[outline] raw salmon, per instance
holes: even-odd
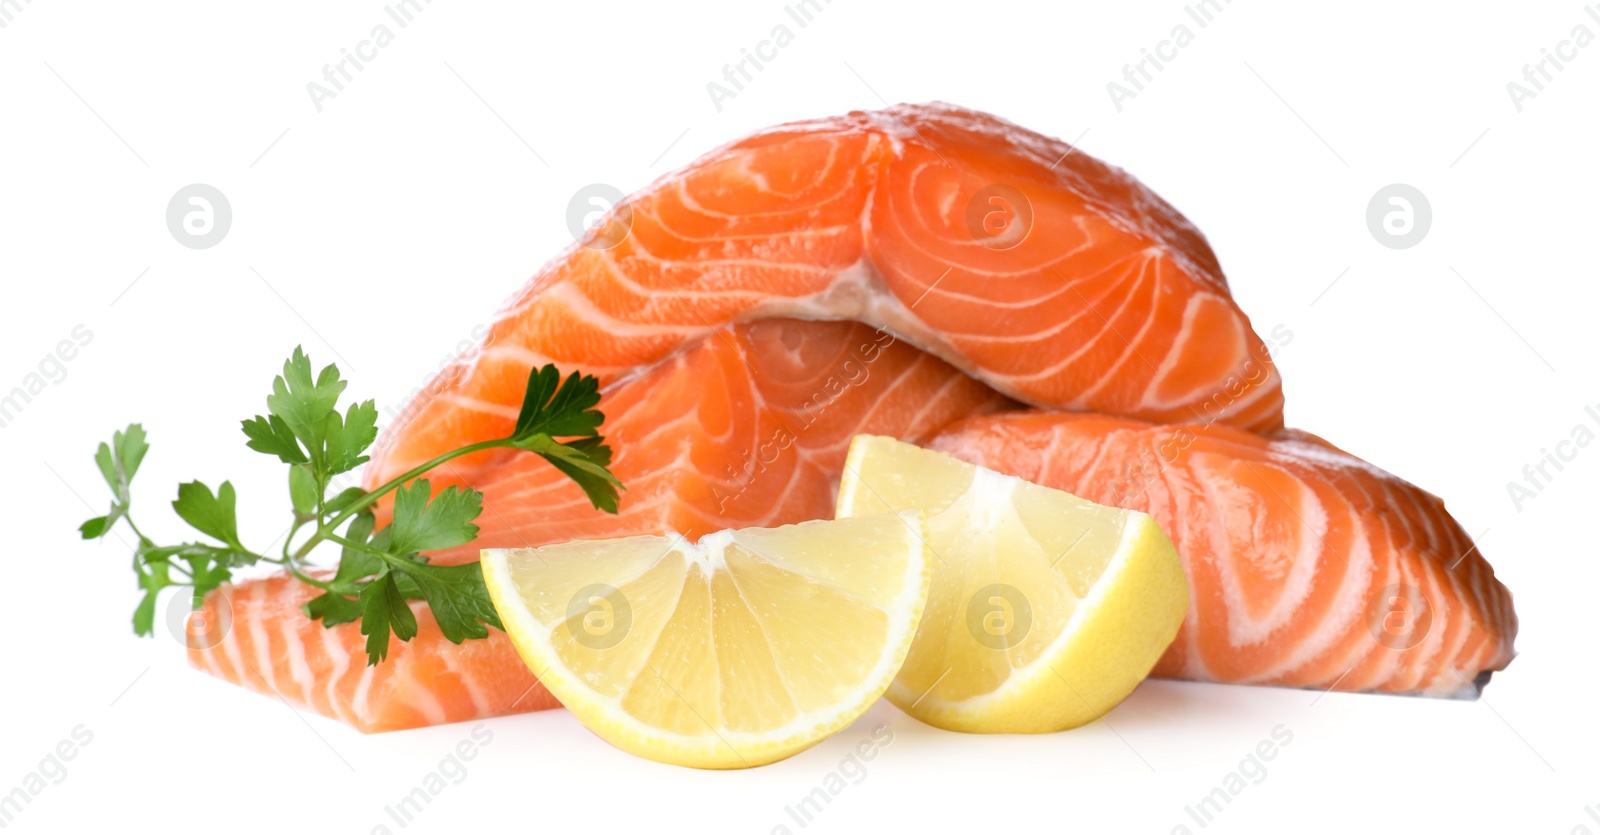
[[[1265,347],[1231,297],[1215,256],[1200,233],[1179,212],[1128,174],[1068,145],[983,113],[943,104],[905,105],[771,128],[718,149],[623,201],[597,230],[547,263],[498,314],[480,351],[467,366],[444,372],[400,431],[391,433],[367,470],[370,483],[379,483],[463,443],[486,438],[517,409],[529,368],[549,362],[593,374],[608,384],[683,349],[725,323],[775,317],[859,320],[892,332],[1019,400],[1047,408],[1107,412],[1163,421],[1215,421],[1266,431],[1282,426],[1280,380]],[[461,461],[463,475],[480,462]]]
[[[436,725],[560,706],[519,659],[506,633],[490,628],[488,638],[453,644],[442,635],[424,602],[411,602],[419,630],[409,642],[392,641],[386,661],[369,667],[358,625],[350,623],[326,629],[299,609],[319,591],[283,573],[277,575],[224,585],[208,594],[198,622],[209,626],[203,633],[223,635],[216,644],[191,629],[188,654],[191,665],[214,676],[348,724],[366,733]]]
[[[549,362],[600,376],[614,471],[628,487],[615,517],[595,511],[574,484],[534,456],[497,451],[457,460],[429,475],[436,488],[465,482],[486,493],[479,540],[434,559],[473,560],[479,549],[675,531],[694,537],[713,530],[828,517],[849,438],[864,431],[927,442],[994,469],[1156,516],[1183,553],[1194,595],[1187,622],[1156,674],[1194,679],[1433,694],[1461,693],[1510,661],[1516,624],[1509,595],[1438,499],[1307,434],[1283,431],[1279,372],[1237,305],[1205,240],[1177,211],[1125,173],[1059,142],[981,113],[934,103],[774,127],[715,151],[624,201],[590,235],[549,262],[498,314],[478,354],[440,374],[386,434],[363,477],[370,487],[454,447],[504,435],[513,424],[530,368]],[[190,649],[196,667],[373,732],[555,706],[498,631],[487,640],[450,645],[417,603],[420,634],[376,667],[365,666],[356,625],[326,629],[297,610],[312,590],[279,576],[225,587],[207,598],[208,622],[233,614],[220,645]],[[1022,402],[1054,411],[992,415]]]
[[[486,496],[478,539],[460,548],[432,555],[439,562],[474,562],[482,548],[529,547],[559,541],[677,532],[689,538],[731,527],[766,527],[832,516],[834,492],[850,439],[866,426],[881,426],[906,439],[927,438],[956,419],[1017,405],[954,368],[882,331],[852,322],[811,322],[778,318],[718,330],[693,349],[609,390],[599,408],[608,416],[602,430],[615,452],[612,470],[626,486],[618,517],[595,511],[576,484],[538,457],[508,450],[484,460],[469,481]],[[482,426],[495,437],[508,434],[516,411],[484,417]],[[463,476],[453,465],[440,471],[439,488]]]
[[[1026,412],[968,419],[945,430],[929,445],[971,462],[1100,502],[1142,510],[1159,521],[1180,552],[1190,581],[1192,602],[1184,626],[1152,675],[1211,681],[1435,695],[1474,694],[1479,681],[1511,662],[1517,623],[1510,594],[1440,499],[1311,435],[1291,430],[1269,438],[1218,425],[1157,425],[1115,417]]]
[[[473,484],[485,493],[479,539],[463,548],[433,556],[441,562],[475,561],[479,548],[535,546],[578,538],[603,538],[676,531],[692,538],[725,527],[772,526],[829,516],[849,440],[860,431],[924,441],[955,419],[1017,405],[951,366],[878,330],[854,322],[811,322],[779,319],[732,326],[714,332],[695,347],[609,388],[599,407],[607,416],[604,431],[615,452],[612,470],[626,485],[616,516],[594,510],[575,483],[535,456],[519,453],[487,459],[474,472]],[[443,638],[424,604],[414,603],[420,634],[408,643],[392,642],[388,661],[369,668],[356,624],[325,628],[298,609],[316,590],[281,576],[226,586],[209,595],[204,623],[227,625],[217,646],[193,645],[191,664],[221,678],[373,732],[555,707],[556,703],[528,671],[502,632],[455,646]],[[485,431],[505,434],[515,414],[486,416]],[[443,484],[460,474],[446,468],[435,474]]]

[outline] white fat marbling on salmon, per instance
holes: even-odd
[[[1191,578],[1192,605],[1178,636],[1155,674],[1216,681],[1444,695],[1472,694],[1479,672],[1502,669],[1512,660],[1516,621],[1509,594],[1436,497],[1303,434],[1273,441],[1226,427],[1199,424],[1162,427],[1126,419],[1031,412],[976,418],[948,428],[931,446],[1039,483],[1152,513],[1175,542]],[[1411,646],[1387,646],[1374,637],[1389,604],[1375,595],[1396,584],[1414,587],[1426,601],[1432,620]],[[1155,466],[1142,489],[1127,490],[1130,468],[1184,433],[1192,440]],[[1416,605],[1405,627],[1416,630],[1422,606]],[[1250,596],[1272,593],[1270,601]]]
[[[1064,143],[981,113],[932,103],[779,126],[716,150],[622,201],[607,217],[630,219],[629,235],[603,251],[578,242],[566,247],[502,306],[483,351],[446,380],[409,426],[386,438],[369,471],[378,483],[446,450],[441,432],[461,431],[451,414],[493,414],[493,405],[514,410],[517,391],[503,365],[526,369],[549,358],[600,377],[603,387],[652,367],[729,323],[776,317],[859,320],[906,339],[1017,400],[1060,409],[1099,410],[1167,420],[1190,418],[1245,372],[1254,338],[1203,238],[1183,216],[1131,177]],[[997,182],[1022,190],[1035,224],[1008,249],[992,249],[967,228],[967,203],[984,185]],[[1238,393],[1206,418],[1270,429],[1282,424],[1279,379],[1265,358],[1267,372],[1251,390]],[[1220,362],[1184,362],[1198,352],[1225,359]]]

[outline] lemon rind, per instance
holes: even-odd
[[[556,661],[557,655],[547,636],[552,628],[534,618],[522,601],[511,575],[510,560],[513,550],[485,549],[480,554],[487,587],[515,648],[531,671],[588,728],[618,748],[656,761],[709,769],[752,767],[777,761],[811,747],[854,721],[885,693],[905,661],[925,607],[933,569],[928,555],[926,525],[921,513],[910,511],[897,514],[907,527],[905,543],[909,555],[900,596],[888,608],[891,627],[878,661],[853,698],[824,711],[811,711],[773,729],[757,733],[712,729],[710,734],[689,736],[663,730],[640,721],[622,709],[619,698],[600,695]],[[502,605],[502,601],[517,601],[516,605]]]

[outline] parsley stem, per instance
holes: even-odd
[[[319,580],[303,572],[292,562],[287,565],[287,570],[291,573],[300,581],[329,592],[333,587],[331,583]]]
[[[470,444],[445,453],[394,478],[363,496],[325,524],[319,524],[317,532],[291,557],[296,561],[303,559],[320,542],[332,538],[334,532],[348,519],[364,510],[388,493],[442,464],[459,457],[476,452],[496,448],[509,447],[514,444],[510,439],[502,438]]]
[[[122,518],[136,535],[143,541],[150,541],[143,534],[134,521],[131,515],[131,511],[127,510],[127,505],[123,505],[123,509]]]
[[[518,450],[540,456],[575,482],[596,509],[615,514],[622,484],[608,469],[613,454],[597,431],[602,421],[598,379],[575,372],[564,379],[553,363],[530,371],[515,425],[509,435],[451,449],[369,491],[346,481],[376,438],[377,408],[371,399],[340,411],[336,403],[347,385],[333,364],[314,374],[310,359],[298,346],[273,382],[267,414],[240,423],[249,448],[289,464],[289,498],[295,513],[291,528],[268,548],[279,556],[259,555],[240,544],[236,490],[225,480],[215,492],[199,480],[181,484],[172,507],[187,524],[211,539],[159,546],[142,532],[129,513],[129,484],[150,446],[141,424],[131,424],[98,447],[94,460],[113,494],[109,513],[86,520],[78,529],[85,539],[102,539],[123,519],[138,541],[131,560],[144,596],[133,616],[135,634],[153,634],[156,600],[166,586],[191,586],[197,603],[207,592],[233,579],[234,570],[259,563],[273,563],[295,580],[325,593],[305,605],[306,614],[328,626],[359,621],[370,665],[386,658],[391,636],[408,641],[417,634],[406,600],[426,599],[444,636],[454,642],[483,637],[500,624],[481,573],[470,566],[433,565],[418,552],[451,548],[472,541],[480,530],[472,522],[483,511],[483,494],[466,485],[431,495],[423,476],[457,458],[493,449]],[[375,529],[372,507],[391,493],[405,500],[394,506],[393,536]],[[309,560],[324,541],[344,548],[338,570],[317,568]]]
[[[355,550],[380,556],[389,557],[395,556],[390,552],[385,551],[336,534],[329,533],[325,537],[327,541]]]

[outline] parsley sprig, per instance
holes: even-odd
[[[418,631],[408,600],[425,600],[443,635],[454,642],[487,637],[489,627],[502,628],[477,565],[436,566],[420,553],[461,546],[476,538],[483,497],[477,490],[453,486],[435,494],[423,474],[460,456],[500,447],[536,453],[579,485],[595,508],[615,514],[621,485],[609,470],[611,451],[597,431],[603,421],[597,379],[574,372],[564,379],[552,364],[532,371],[515,428],[507,437],[470,444],[438,456],[370,491],[357,487],[334,491],[335,478],[369,461],[365,453],[377,437],[377,410],[372,400],[337,409],[347,383],[331,363],[313,376],[311,360],[298,346],[274,381],[265,414],[241,422],[248,447],[288,465],[288,491],[294,518],[279,555],[271,556],[246,548],[238,532],[235,487],[225,480],[215,491],[198,480],[180,485],[172,508],[185,523],[209,539],[159,547],[139,529],[131,514],[130,484],[149,448],[144,427],[134,423],[98,447],[95,460],[113,495],[109,512],[80,526],[84,539],[104,538],[121,521],[138,537],[132,563],[143,595],[132,619],[136,634],[151,635],[158,595],[168,586],[189,586],[197,609],[207,592],[230,580],[235,569],[260,563],[274,563],[322,592],[303,606],[305,613],[328,627],[359,621],[370,665],[387,658],[391,635],[408,642]],[[340,561],[332,575],[313,576],[310,555],[323,542],[341,546]],[[393,493],[393,521],[377,530],[372,505]]]

